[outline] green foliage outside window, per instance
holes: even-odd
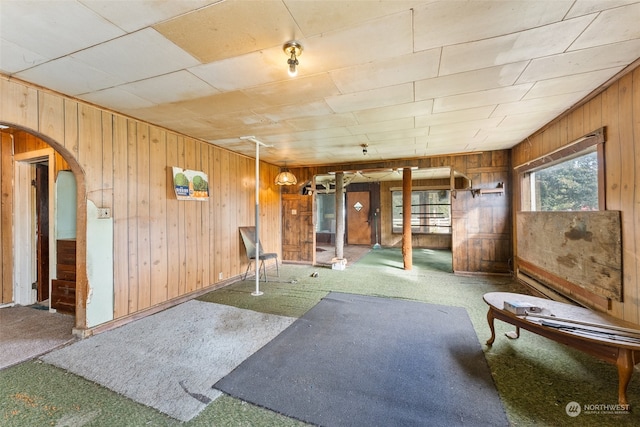
[[[598,210],[598,164],[597,153],[594,151],[535,172],[531,173],[534,184],[534,190],[535,210],[542,211],[565,211]]]

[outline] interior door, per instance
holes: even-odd
[[[362,245],[368,245],[372,243],[371,239],[372,233],[371,215],[370,208],[370,191],[365,191],[361,192],[346,192],[346,206],[347,244]]]
[[[287,194],[282,194],[283,207],[282,258],[287,261],[305,263],[315,263],[315,230],[313,222],[313,197],[309,195]]]
[[[43,301],[49,299],[49,196],[48,173],[48,166],[45,164],[36,164],[36,177],[35,181],[36,193],[36,200],[37,248],[37,301]]]

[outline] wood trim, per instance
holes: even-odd
[[[561,288],[560,293],[570,297],[574,297],[579,302],[586,305],[596,307],[605,312],[609,306],[608,299],[592,293],[566,280],[528,262],[517,256],[518,264],[518,272],[521,270],[530,276],[541,282],[542,285],[549,286],[553,291],[557,287]]]
[[[520,173],[532,171],[542,166],[563,158],[571,154],[580,152],[594,145],[604,143],[605,141],[605,128],[600,128],[598,129],[548,153],[542,155],[518,165],[513,168]]]

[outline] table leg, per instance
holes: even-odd
[[[617,363],[616,364],[618,369],[619,383],[618,393],[619,395],[619,405],[628,405],[627,396],[627,387],[632,376],[634,364],[633,363],[633,359],[632,350],[620,348],[618,351]]]
[[[494,343],[495,339],[495,333],[494,320],[495,318],[493,313],[493,309],[490,307],[487,314],[487,318],[488,322],[491,332],[491,336],[489,340],[488,339],[486,343],[489,347],[490,346]]]

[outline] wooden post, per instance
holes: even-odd
[[[344,259],[344,233],[345,227],[344,220],[345,222],[344,213],[344,196],[343,192],[344,186],[343,173],[338,171],[335,175],[336,182],[335,187],[336,224],[335,247],[335,255],[337,259]]]
[[[402,249],[404,265],[404,270],[412,270],[412,243],[411,220],[412,176],[411,168],[403,168],[403,234]]]

